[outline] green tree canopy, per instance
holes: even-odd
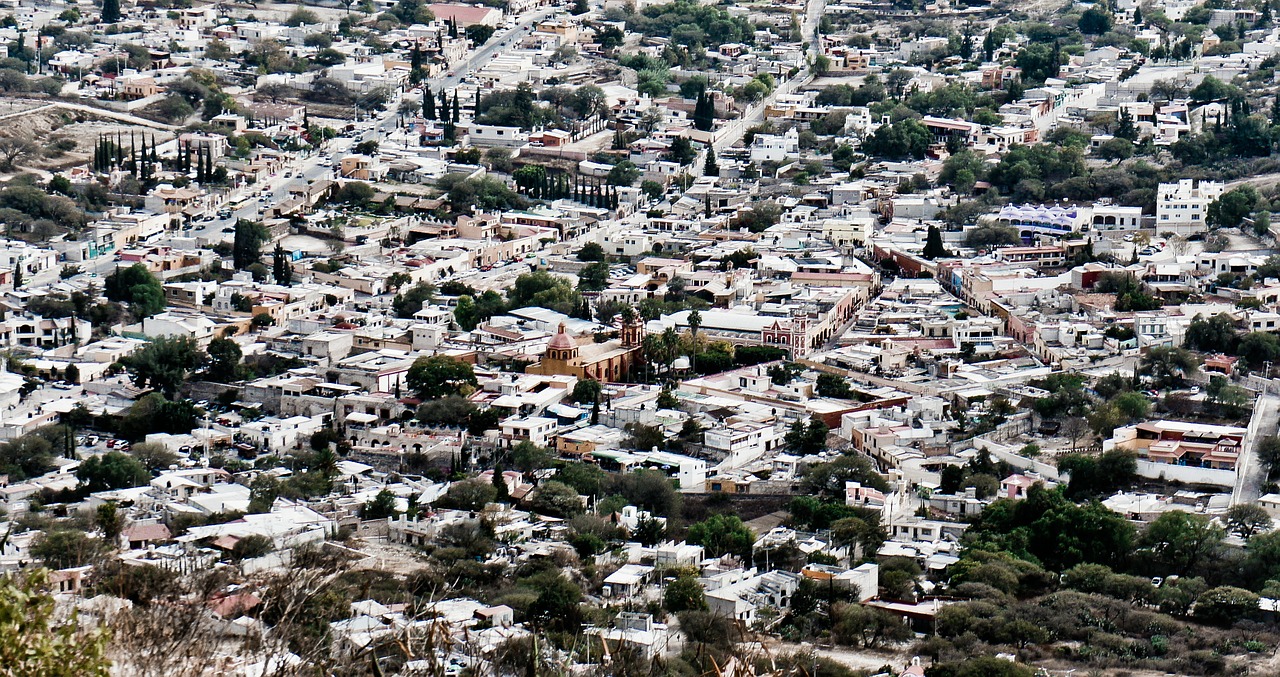
[[[668,584],[664,592],[663,602],[664,606],[669,613],[677,613],[689,610],[707,610],[707,605],[703,588],[695,576],[683,575]]]
[[[443,355],[419,357],[409,369],[406,376],[407,385],[415,392],[420,399],[427,400],[470,394],[478,384],[473,368],[470,364],[454,358]]]
[[[711,515],[706,520],[690,525],[687,535],[688,542],[703,546],[709,556],[716,557],[730,553],[744,561],[749,561],[755,538],[754,532],[744,524],[740,518],[734,515]]]
[[[193,337],[186,336],[176,337],[163,337],[155,339],[141,349],[121,360],[121,364],[130,372],[131,379],[138,388],[151,388],[163,392],[167,398],[172,399],[189,374],[204,364],[207,357]]]
[[[107,634],[105,630],[82,624],[80,617],[57,612],[54,597],[48,593],[48,574],[41,570],[0,578],[0,662],[7,674],[16,677],[108,677],[111,663],[106,654]]]
[[[536,512],[557,517],[570,517],[584,512],[585,508],[578,493],[572,488],[561,482],[552,480],[542,483],[530,496],[530,507]]]
[[[152,475],[140,461],[122,452],[112,451],[102,456],[96,456],[85,459],[77,469],[76,475],[87,491],[93,492],[142,486],[150,481]]]

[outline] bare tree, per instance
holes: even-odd
[[[17,161],[36,152],[37,146],[32,140],[18,137],[0,137],[0,167],[7,169],[13,169]]]
[[[1091,431],[1088,421],[1082,417],[1074,416],[1066,419],[1063,423],[1061,430],[1064,436],[1070,439],[1073,452],[1080,450],[1080,443]]]

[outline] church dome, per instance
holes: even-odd
[[[564,323],[560,323],[558,332],[551,340],[548,345],[548,349],[555,350],[572,350],[577,348],[577,344],[566,332],[566,327]]]

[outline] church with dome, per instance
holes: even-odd
[[[542,375],[565,375],[593,379],[604,382],[620,381],[641,358],[641,344],[643,336],[643,323],[638,317],[629,322],[623,322],[619,338],[597,343],[589,339],[581,343],[567,332],[565,324],[561,323],[556,334],[550,341],[542,358],[526,368],[526,373]]]

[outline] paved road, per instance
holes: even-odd
[[[1266,469],[1258,457],[1257,448],[1262,438],[1277,434],[1277,415],[1280,410],[1280,397],[1268,391],[1261,394],[1256,403],[1249,423],[1248,430],[1239,460],[1236,483],[1232,493],[1231,505],[1255,503],[1262,493],[1262,488],[1266,478]]]
[[[423,82],[422,87],[430,87],[435,93],[443,89],[449,93],[458,86],[465,77],[481,68],[494,58],[500,50],[511,46],[518,39],[530,33],[533,25],[555,14],[556,8],[545,8],[538,11],[522,16],[517,24],[511,28],[495,33],[487,43],[472,53],[463,61],[450,67],[445,75]],[[369,126],[367,130],[361,137],[362,141],[376,140],[380,141],[396,128],[398,116],[396,112],[397,102],[393,102],[383,113],[379,114],[377,123]]]
[[[723,134],[712,143],[717,154],[734,145],[743,138],[747,129],[756,125],[763,119],[765,110],[781,96],[788,95],[812,81],[813,75],[806,66],[803,72],[783,82],[757,105],[749,108],[742,117],[730,123],[725,129]],[[807,55],[811,58],[816,57],[820,52],[816,36],[818,26],[826,6],[826,0],[808,0],[806,7],[806,15],[802,27],[802,35],[808,36],[810,45]]]

